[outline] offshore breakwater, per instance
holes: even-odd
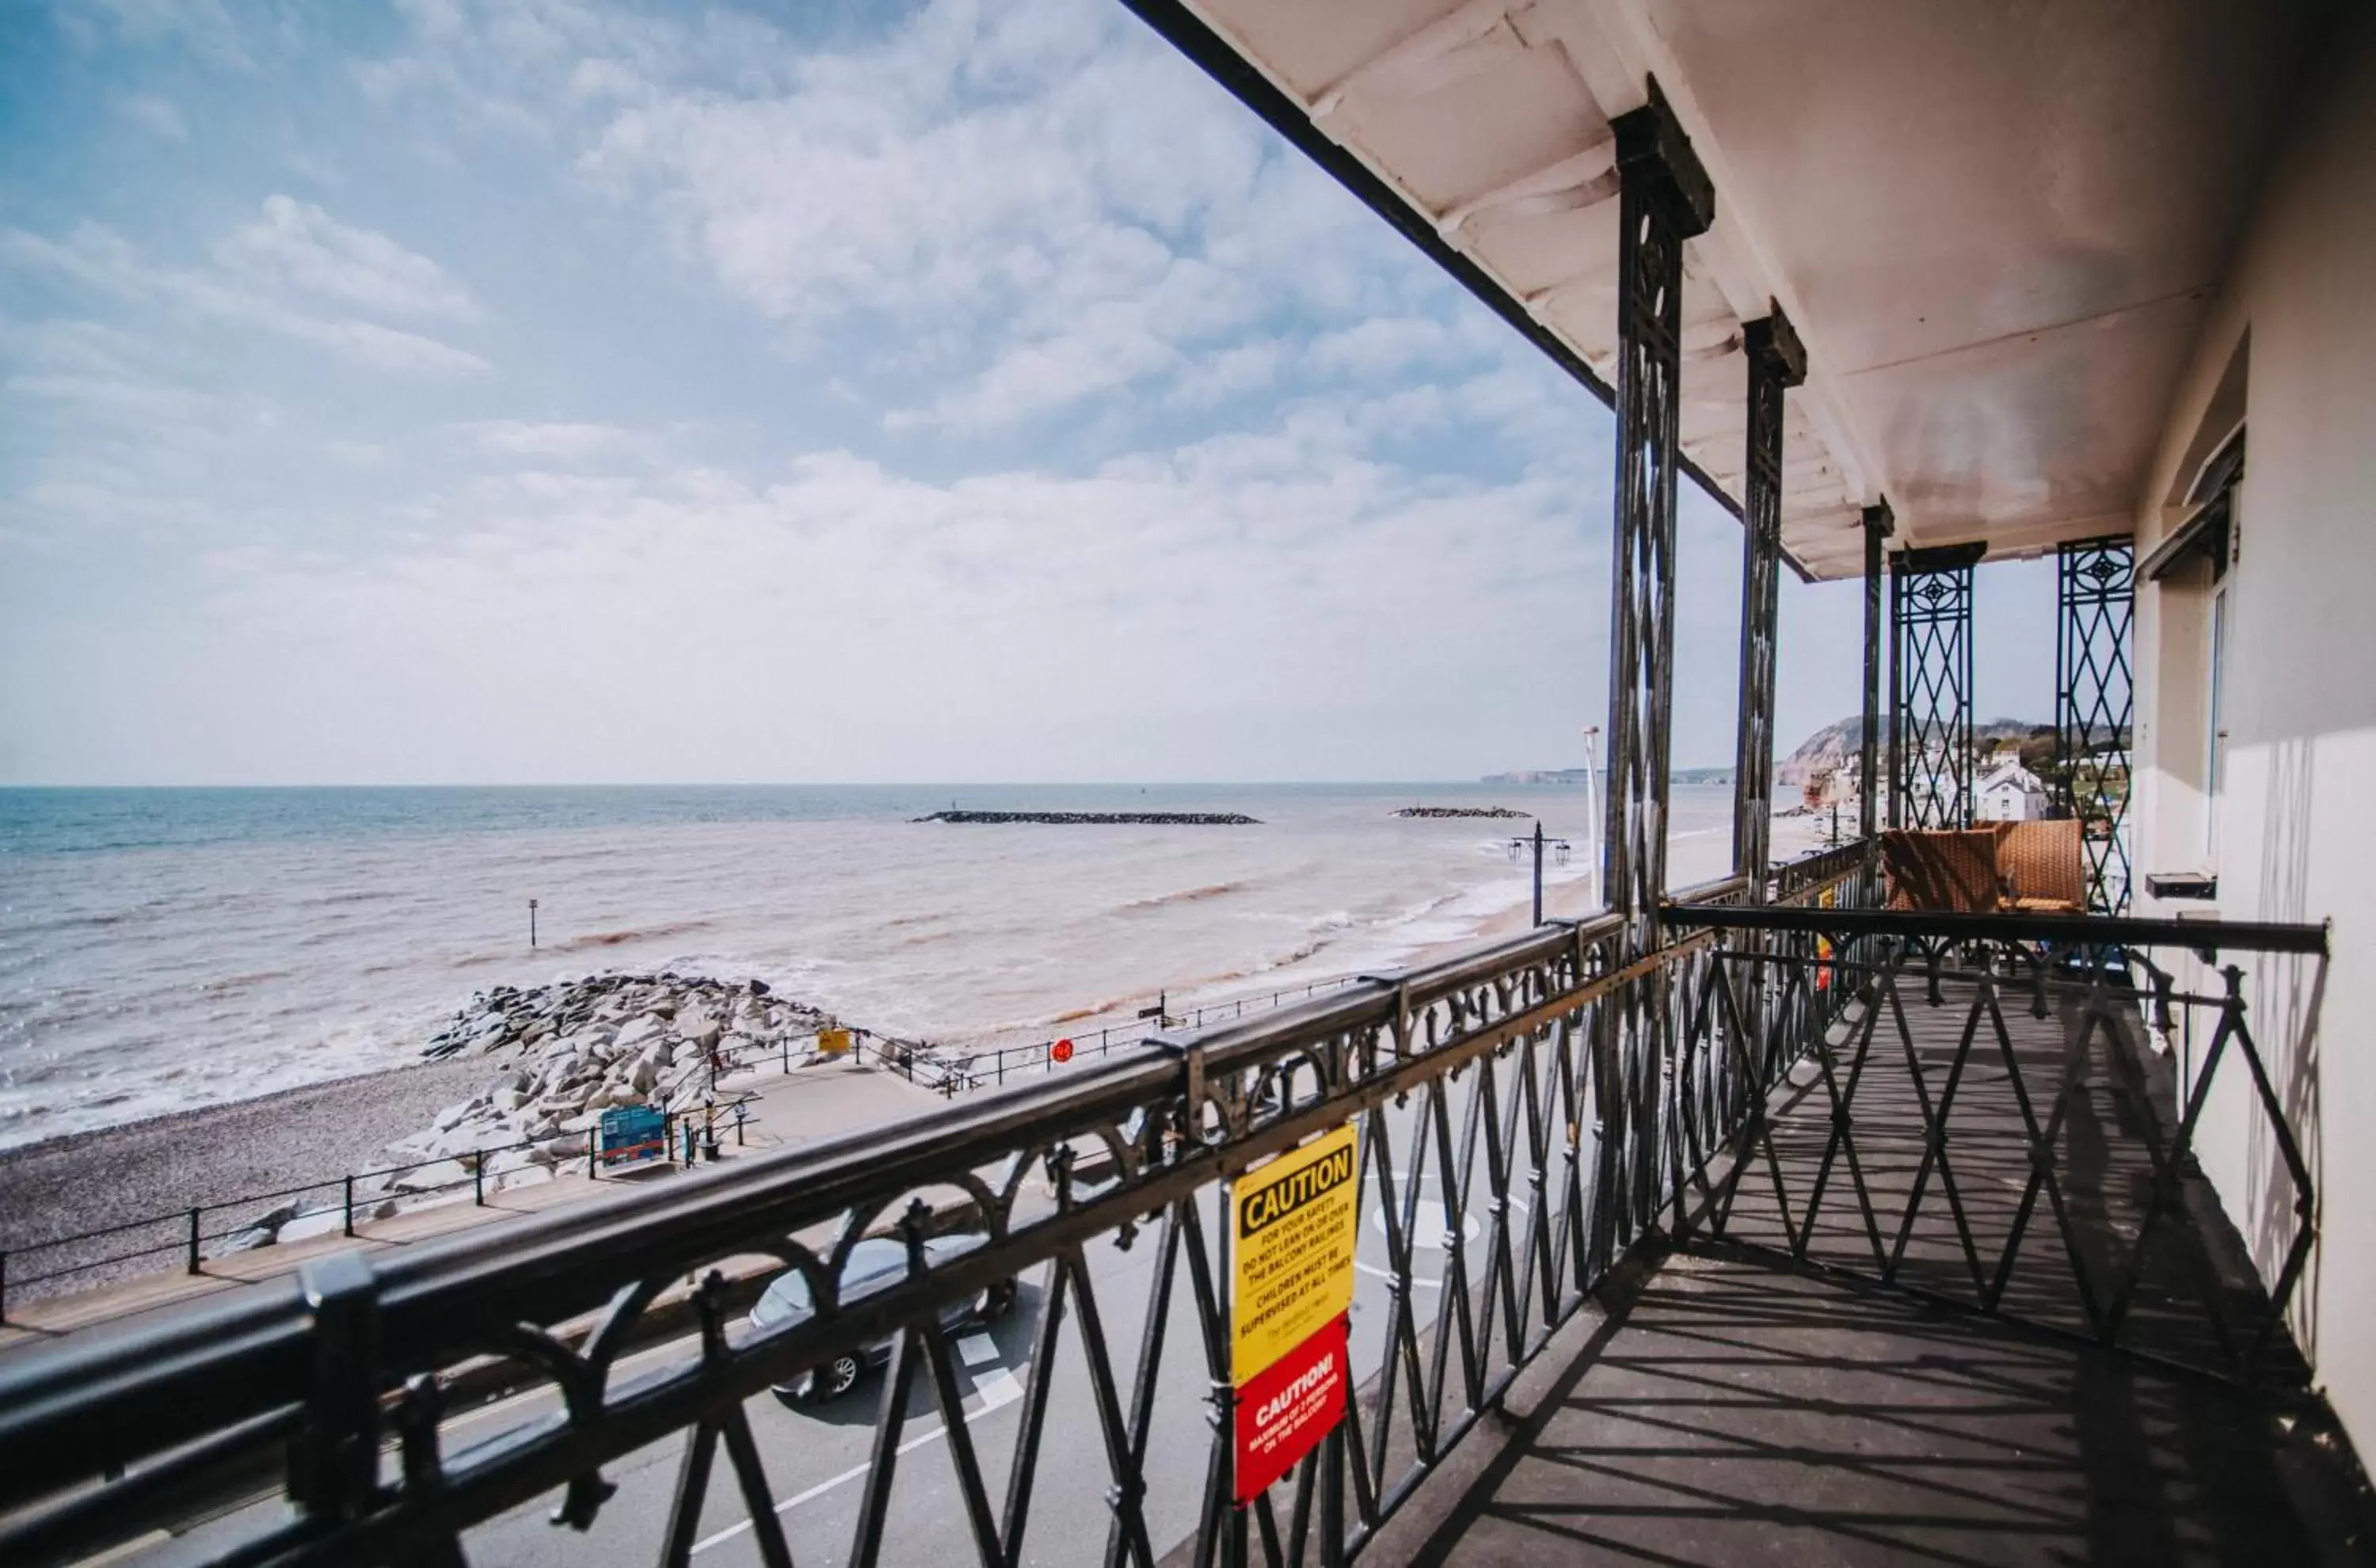
[[[1260,819],[1239,813],[1175,812],[1074,812],[981,811],[949,809],[909,819],[915,823],[935,822],[977,825],[1037,824],[1044,825],[1220,826],[1260,826]]]
[[[1533,814],[1502,806],[1415,806],[1403,807],[1393,814],[1396,817],[1409,819],[1509,819],[1530,820]]]

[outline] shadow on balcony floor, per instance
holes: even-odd
[[[2297,1396],[2266,1396],[1871,1287],[1800,1273],[1717,1243],[1668,1257],[1530,1406],[1514,1403],[1515,1430],[1408,1560],[1420,1562],[1948,1563],[2346,1562],[2376,1560],[2365,1479],[2324,1406]]]

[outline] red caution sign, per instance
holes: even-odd
[[[1301,1461],[1345,1417],[1349,1382],[1347,1318],[1338,1315],[1237,1388],[1235,1408],[1235,1502],[1245,1506]]]
[[[1053,1062],[1060,1064],[1067,1063],[1072,1059],[1075,1052],[1074,1041],[1068,1038],[1062,1038],[1055,1040],[1050,1048],[1050,1056]]]

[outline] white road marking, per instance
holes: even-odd
[[[997,1360],[998,1351],[987,1334],[977,1331],[964,1335],[957,1341],[957,1347],[964,1363],[969,1370]]]
[[[1023,1398],[1023,1388],[1011,1371],[1002,1366],[976,1379],[976,1387],[983,1402],[982,1409],[985,1413]]]
[[[964,1416],[964,1423],[968,1425],[1022,1397],[1023,1389],[1010,1370],[999,1365],[990,1372],[975,1376],[975,1386],[981,1403]],[[777,1504],[773,1512],[780,1515],[865,1475],[871,1467],[871,1459],[818,1483]],[[736,1538],[754,1527],[748,1517],[693,1544],[692,1552],[697,1554]],[[901,1443],[896,1454],[901,1457],[946,1434],[946,1422],[935,1422],[933,1427]],[[959,1341],[959,1349],[969,1370],[977,1364],[975,1342],[990,1348],[992,1360],[996,1351],[984,1334],[970,1334]]]

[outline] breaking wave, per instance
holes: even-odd
[[[1119,907],[1126,910],[1142,910],[1198,902],[1244,890],[1252,885],[1244,880],[1211,884],[1127,900]]]

